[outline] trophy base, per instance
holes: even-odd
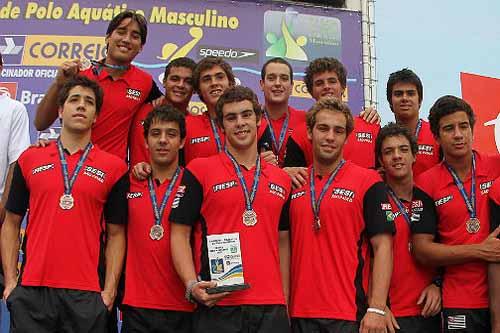
[[[250,288],[250,284],[238,284],[236,285],[229,285],[219,286],[211,288],[207,288],[206,291],[209,294],[215,294],[225,292],[229,292],[243,290]]]

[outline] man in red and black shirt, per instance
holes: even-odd
[[[492,333],[500,333],[500,263],[489,263],[489,284],[490,306],[491,317]],[[490,231],[493,232],[500,227],[500,177],[495,180],[495,181],[489,192],[490,208],[490,224],[491,222]]]
[[[193,92],[193,72],[196,64],[192,59],[185,57],[181,57],[169,62],[165,69],[163,81],[163,85],[165,89],[165,97],[162,104],[170,105],[188,115],[188,108]],[[143,122],[147,115],[152,111],[153,107],[152,103],[148,103],[143,105],[134,118],[130,132],[129,145],[129,160],[132,167],[141,162],[149,162],[149,150],[145,147]],[[183,160],[179,163],[183,166]]]
[[[414,185],[412,168],[417,157],[418,147],[415,137],[411,135],[407,128],[395,123],[390,123],[381,129],[377,137],[375,153],[378,163],[383,169],[390,204],[396,228],[393,245],[394,262],[388,303],[393,316],[389,315],[389,319],[399,329],[403,332],[412,333],[441,333],[441,317],[436,315],[441,311],[441,288],[433,283],[436,273],[432,268],[422,266],[418,264],[412,255],[411,233],[415,226],[425,220],[436,221],[436,216],[433,200],[420,189]]]
[[[440,162],[439,153],[439,146],[433,136],[428,122],[419,118],[419,112],[423,97],[423,86],[419,77],[412,71],[406,68],[390,74],[387,84],[387,99],[394,115],[397,123],[407,128],[410,132],[414,134],[417,140],[418,150],[415,163],[413,167],[413,173],[415,177]]]
[[[290,179],[285,172],[267,162],[259,156],[257,148],[257,128],[260,121],[261,111],[256,96],[250,89],[239,86],[228,90],[218,100],[216,109],[217,119],[225,134],[225,149],[220,153],[207,158],[194,159],[187,167],[172,207],[171,224],[172,255],[175,267],[186,287],[186,297],[198,303],[193,322],[193,332],[231,332],[252,331],[264,333],[269,332],[289,332],[289,327],[285,303],[288,287],[289,238],[288,231],[281,231],[280,219],[284,205],[290,193]],[[208,294],[206,289],[215,287],[217,283],[211,280],[208,256],[208,237],[219,237],[238,232],[241,251],[242,272],[244,280],[250,287],[246,290]],[[194,242],[191,246],[191,234],[194,230]]]
[[[91,128],[102,105],[102,90],[94,81],[78,76],[68,81],[61,89],[58,100],[59,114],[62,120],[61,138],[43,148],[30,148],[19,157],[14,173],[12,187],[6,208],[7,216],[2,229],[2,255],[6,286],[3,296],[7,301],[11,316],[11,327],[22,332],[51,332],[60,331],[99,332],[105,331],[109,312],[115,299],[118,281],[122,268],[126,244],[125,225],[127,221],[126,194],[128,187],[127,167],[124,161],[100,149],[91,142]],[[18,286],[17,279],[17,267],[19,248],[19,229],[23,217],[29,209],[29,216],[24,239],[23,250],[25,255]]]
[[[349,333],[382,332],[386,330],[385,312],[392,267],[392,234],[394,230],[393,218],[389,206],[384,184],[376,171],[363,168],[343,158],[343,150],[346,140],[353,129],[353,121],[349,108],[338,99],[322,99],[315,104],[307,114],[308,135],[312,142],[313,164],[307,171],[307,184],[292,191],[284,225],[289,226],[291,235],[291,286],[289,312],[292,319],[292,332],[336,332]],[[369,244],[373,250],[373,277],[370,283],[372,292],[368,299],[366,282],[369,269]]]
[[[306,75],[304,79],[309,93],[317,101],[324,98],[333,98],[341,99],[344,92],[347,86],[347,70],[341,62],[334,58],[319,58],[312,61],[306,69]],[[352,133],[344,148],[344,157],[365,168],[373,168],[375,165],[374,148],[375,139],[381,126],[376,123],[379,119],[377,112],[371,107],[357,116],[353,118],[354,124],[354,128]],[[312,151],[311,144],[308,138],[306,124],[296,129],[289,139],[284,163],[285,167],[295,167],[295,169],[288,169],[289,174],[291,174],[294,186],[299,186],[305,184],[306,170],[304,167],[310,166],[312,162]]]
[[[178,163],[179,149],[183,146],[186,133],[184,113],[169,105],[156,107],[144,120],[143,134],[150,157],[152,175],[145,180],[140,181],[130,176],[130,189],[128,196],[129,218],[127,232],[128,247],[125,272],[125,293],[123,301],[123,332],[191,332],[191,313],[194,306],[184,298],[184,285],[175,271],[172,261],[170,249],[170,225],[168,219],[174,195],[177,191],[182,175],[182,169]]]
[[[89,68],[84,69],[88,64],[82,63],[82,60],[75,60],[64,62],[59,69],[55,80],[38,106],[35,121],[35,125],[38,130],[43,130],[49,127],[57,117],[57,94],[63,84],[70,78],[78,74],[88,77],[98,82],[104,92],[104,99],[102,111],[92,130],[92,141],[102,149],[126,160],[129,132],[133,117],[143,104],[153,100],[161,95],[151,75],[130,64],[142,49],[146,41],[147,33],[147,20],[141,15],[129,10],[121,13],[111,20],[106,33],[107,52],[106,58],[98,62],[92,61]]]
[[[462,99],[452,96],[443,96],[437,100],[430,110],[429,119],[431,130],[444,155],[444,160],[419,176],[416,184],[434,200],[438,217],[437,224],[427,220],[415,225],[414,248],[417,259],[424,264],[436,266],[446,266],[443,278],[443,311],[445,332],[487,332],[491,330],[488,303],[487,262],[500,262],[500,242],[496,237],[498,229],[489,235],[490,225],[488,210],[488,192],[493,182],[500,174],[500,155],[484,155],[472,149],[474,118],[472,108]]]

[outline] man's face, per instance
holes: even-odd
[[[63,127],[68,129],[73,132],[80,132],[78,133],[89,131],[96,119],[96,101],[94,91],[87,87],[75,86],[70,90],[67,98],[62,107],[59,107],[59,115],[62,120]]]
[[[439,136],[437,140],[443,150],[445,157],[449,156],[456,159],[464,157],[472,151],[472,144],[473,140],[472,129],[470,125],[469,120],[465,111],[458,111],[441,118],[439,122]]]
[[[216,65],[215,66],[200,73],[200,78],[199,87],[200,95],[205,104],[209,107],[214,108],[219,98],[226,90],[232,86],[224,70],[220,66]]]
[[[344,89],[341,84],[339,79],[337,73],[333,71],[324,71],[326,72],[318,73],[313,75],[313,80],[312,97],[317,101],[323,98],[329,98],[333,97],[341,99]]]
[[[342,156],[343,148],[347,138],[346,124],[347,122],[344,113],[327,110],[321,110],[315,115],[316,122],[311,132],[308,129],[308,137],[312,142],[314,159],[321,162],[322,164],[327,165],[334,163],[336,161]]]
[[[399,82],[394,85],[393,88],[391,98],[392,109],[397,119],[407,120],[414,119],[419,117],[419,112],[420,106],[419,97],[417,89],[415,85],[411,83]]]
[[[223,119],[222,125],[226,140],[226,144],[236,150],[243,150],[252,146],[257,141],[257,128],[260,124],[260,119],[257,119],[252,102],[245,100],[244,101],[229,103],[225,104],[222,109]]]
[[[383,167],[386,177],[393,179],[403,179],[412,173],[413,164],[416,159],[412,152],[410,143],[404,135],[399,135],[395,136],[390,136],[385,138],[382,143],[381,150],[381,155],[379,158],[379,164]]]
[[[108,36],[106,38],[106,42],[108,46],[107,53],[107,59],[117,64],[129,64],[137,55],[142,49],[140,31],[138,23],[130,18],[123,19],[118,27]]]
[[[178,123],[174,121],[159,121],[154,119],[150,127],[146,140],[146,146],[150,153],[152,163],[154,164],[164,166],[169,165],[177,160],[178,152],[184,145],[184,141],[181,137]]]
[[[260,85],[265,97],[265,104],[288,104],[288,100],[292,92],[293,84],[289,69],[287,65],[280,63],[269,63],[266,67],[264,80],[260,80]]]
[[[167,101],[174,106],[178,106],[185,107],[189,102],[192,96],[193,92],[193,81],[192,76],[193,74],[191,69],[186,67],[171,67],[168,76],[165,77],[163,83],[165,90],[165,96]]]

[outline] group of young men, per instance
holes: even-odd
[[[314,59],[306,68],[305,83],[315,103],[307,113],[288,105],[293,85],[293,69],[285,59],[272,58],[263,65],[260,85],[265,99],[262,107],[252,89],[237,85],[230,65],[221,58],[206,57],[197,63],[185,57],[171,61],[165,68],[163,97],[149,74],[130,64],[146,43],[147,27],[143,16],[126,10],[111,21],[106,33],[107,57],[85,69],[83,60],[65,61],[36,112],[35,127],[43,130],[59,117],[63,125],[59,140],[25,150],[15,164],[1,237],[2,262],[5,276],[4,296],[11,313],[12,332],[108,332],[117,328],[109,313],[118,304],[123,314],[122,332],[451,332],[500,332],[500,207],[500,155],[488,156],[471,149],[475,115],[469,105],[459,97],[443,96],[434,103],[427,122],[418,117],[424,90],[418,76],[407,68],[391,74],[387,84],[387,98],[396,120],[380,129],[378,113],[371,107],[355,117],[342,98],[348,76],[345,67],[335,58]],[[211,277],[237,255],[228,257],[216,265],[210,261],[214,237],[232,240],[237,233],[241,265],[236,275],[245,279],[241,290],[226,291]],[[23,244],[24,260],[18,275],[19,228],[26,212],[30,211]],[[189,101],[195,91],[207,107],[207,112],[198,116],[188,114]]]

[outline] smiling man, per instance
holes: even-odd
[[[6,206],[7,214],[2,230],[1,247],[6,286],[3,295],[10,310],[12,329],[24,332],[52,332],[59,331],[102,332],[106,331],[109,312],[116,298],[118,281],[122,270],[126,241],[125,226],[127,222],[126,193],[128,189],[127,165],[117,157],[98,148],[91,142],[91,129],[96,120],[102,104],[102,91],[95,81],[78,76],[69,80],[59,92],[58,103],[62,126],[60,138],[43,148],[30,148],[21,155],[15,167],[11,192]],[[18,284],[17,277],[20,225],[27,211],[29,215],[24,240],[24,264]]]

